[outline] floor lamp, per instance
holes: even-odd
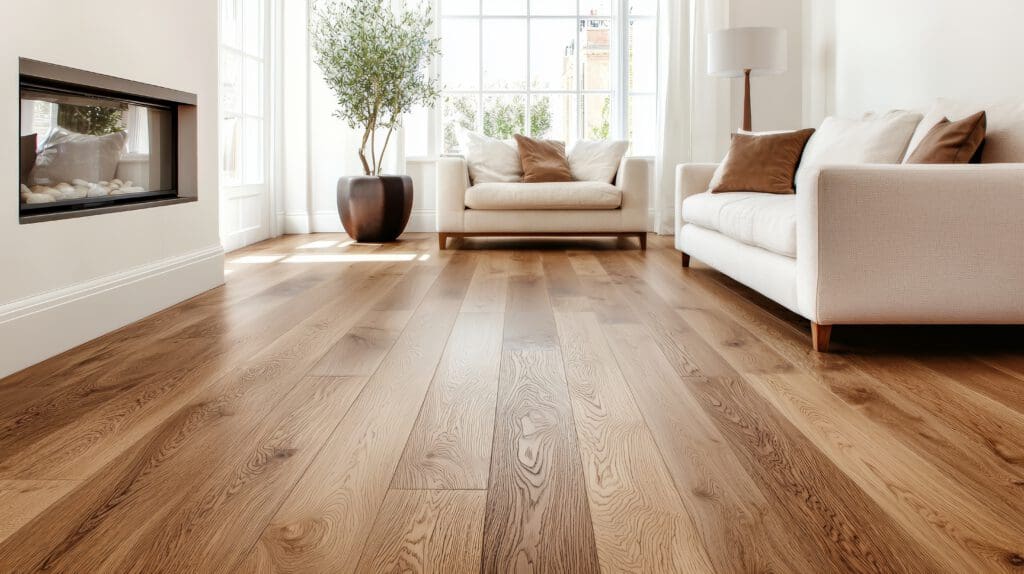
[[[743,131],[751,131],[750,75],[780,74],[787,70],[787,34],[785,29],[769,27],[742,27],[722,30],[709,33],[708,44],[708,73],[713,76],[730,77],[744,77],[744,108]]]

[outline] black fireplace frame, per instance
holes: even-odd
[[[172,178],[174,188],[125,195],[67,200],[54,203],[29,205],[19,202],[19,222],[25,224],[141,209],[198,201],[197,160],[197,96],[190,93],[30,59],[19,58],[20,76],[19,91],[23,88],[104,98],[168,109],[171,113],[175,171]],[[17,199],[13,191],[19,184],[13,181],[11,197]],[[21,131],[19,118],[19,137]]]

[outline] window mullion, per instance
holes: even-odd
[[[631,44],[629,34],[630,27],[629,16],[629,0],[618,0],[617,7],[620,15],[616,27],[619,38],[615,58],[619,69],[616,74],[617,88],[613,96],[617,101],[617,126],[613,132],[616,138],[624,140],[629,139],[629,77],[630,71],[629,67]]]
[[[576,14],[573,24],[577,36],[575,48],[575,93],[574,97],[575,101],[576,133],[576,140],[583,140],[583,113],[584,103],[582,95],[582,72],[581,65],[582,33],[580,27],[580,0],[576,0]]]
[[[526,69],[527,73],[526,82],[526,94],[524,97],[524,121],[523,132],[529,137],[536,137],[532,132],[531,113],[531,88],[532,60],[531,54],[532,46],[532,22],[531,16],[532,0],[527,0],[526,5],[526,54],[527,64]]]
[[[478,9],[478,62],[479,66],[478,75],[478,92],[477,96],[478,104],[478,111],[476,121],[476,128],[479,133],[484,133],[484,88],[483,84],[484,78],[483,29],[483,0],[479,0]]]

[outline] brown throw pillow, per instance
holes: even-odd
[[[565,182],[573,180],[566,156],[564,143],[555,141],[533,139],[517,134],[513,137],[515,138],[524,174],[523,181],[527,183],[552,182]]]
[[[727,160],[723,166],[722,177],[718,185],[712,189],[712,193],[747,191],[781,194],[794,194],[794,178],[804,148],[815,129],[804,129],[798,131],[766,135],[733,134]]]
[[[986,112],[982,111],[952,123],[945,117],[930,130],[907,160],[907,164],[934,164],[969,163],[979,150],[984,140],[987,126]]]

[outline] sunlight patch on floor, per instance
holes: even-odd
[[[230,263],[251,264],[263,264],[276,262],[284,258],[286,255],[247,255],[249,256],[244,256],[231,260]]]
[[[297,247],[297,249],[324,249],[336,246],[339,242],[338,241],[324,240],[316,240],[304,244]]]
[[[293,255],[284,260],[285,263],[322,263],[355,262],[381,262],[412,261],[416,259],[416,254],[408,253],[382,254],[309,254]]]

